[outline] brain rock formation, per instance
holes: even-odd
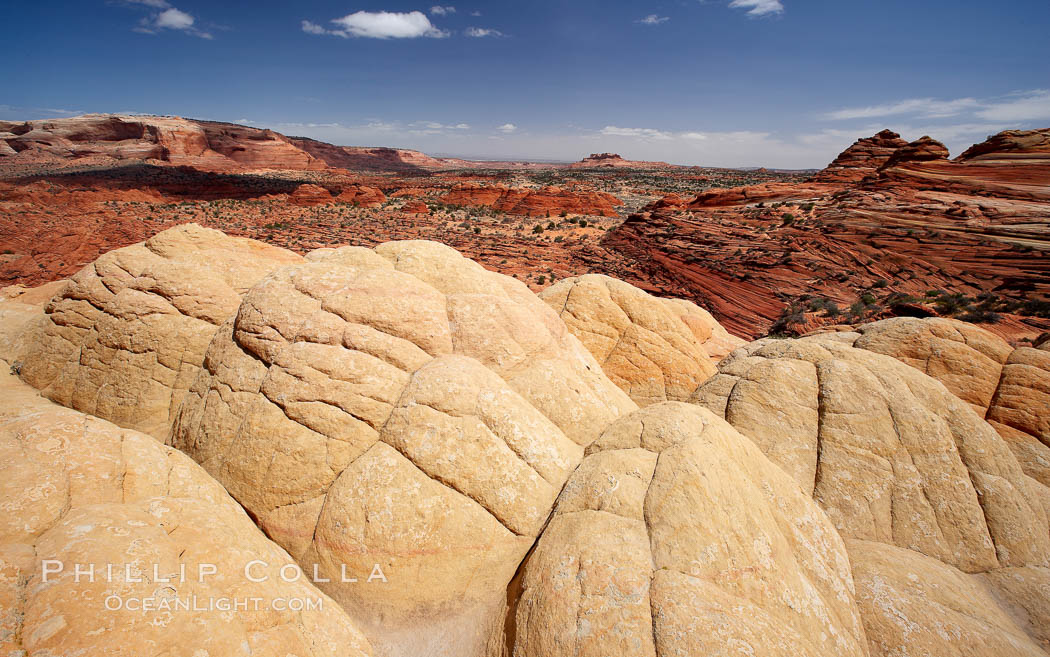
[[[1026,474],[1045,486],[1050,486],[1050,360],[1045,351],[1028,347],[1012,348],[1002,338],[969,323],[941,318],[893,318],[858,327],[859,334],[840,334],[839,339],[847,340],[854,336],[853,346],[891,356],[940,381],[955,395],[968,403],[997,430],[1011,448]]]
[[[823,511],[748,440],[706,409],[677,401],[649,406],[616,422],[594,443],[561,494],[554,516],[526,565],[516,617],[515,654],[533,657],[631,655],[866,655],[864,634],[853,598],[853,583],[844,545]]]
[[[546,289],[540,295],[561,317],[565,323],[602,365],[604,373],[630,395],[634,401],[642,406],[663,401],[683,401],[688,399],[697,386],[715,373],[716,360],[744,342],[731,336],[705,311],[688,301],[656,298],[627,283],[602,275],[591,274],[565,279]]]
[[[914,655],[976,657],[1044,657],[1047,646],[1047,587],[1050,583],[1046,568],[1007,568],[980,575],[969,575],[940,561],[913,551],[873,542],[846,540],[856,588],[856,600],[863,619],[871,656]]]
[[[547,518],[558,493],[589,443],[614,419],[638,407],[602,374],[600,367],[550,308],[516,280],[487,271],[443,244],[410,241],[385,243],[372,250],[353,246],[311,253],[308,263],[278,270],[253,287],[210,345],[201,372],[182,405],[170,439],[216,477],[274,539],[302,564],[334,582],[320,585],[349,611],[380,654],[476,655],[500,653],[508,584]],[[367,575],[378,563],[387,582],[341,582],[341,568]]]
[[[46,308],[46,317],[36,327],[20,371],[24,380],[57,403],[163,438],[182,397],[195,378],[208,345],[220,325],[237,310],[241,295],[268,272],[286,264],[302,262],[302,258],[291,252],[248,239],[229,237],[218,231],[188,223],[159,233],[145,242],[109,252],[77,273]]]
[[[885,543],[920,552],[966,572],[982,572],[1001,567],[1046,566],[1050,553],[1050,539],[1045,508],[1032,497],[1032,480],[1025,476],[1012,452],[995,430],[942,384],[895,359],[845,344],[856,335],[847,334],[788,340],[759,339],[720,362],[719,374],[699,388],[694,399],[723,417],[750,438],[823,506],[844,537]]]
[[[267,539],[223,488],[191,459],[145,435],[53,404],[5,372],[0,378],[0,393],[6,403],[0,409],[0,578],[0,655],[105,655],[113,657],[164,655],[287,657],[365,657],[373,654],[367,641],[337,604],[295,573],[297,568],[286,552]],[[258,600],[232,614],[208,609],[216,600]],[[315,600],[319,606],[292,610],[297,601]],[[242,573],[250,567],[253,582]]]

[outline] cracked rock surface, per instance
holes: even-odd
[[[707,311],[686,300],[657,298],[625,282],[602,275],[590,274],[584,276],[564,279],[539,294],[560,316],[565,323],[602,365],[603,372],[642,406],[665,401],[687,401],[697,386],[715,373],[717,360],[745,342],[728,334]]]
[[[1050,535],[1045,508],[1032,496],[1032,480],[1026,476],[1005,441],[968,405],[935,380],[893,358],[852,347],[850,334],[831,334],[793,340],[759,339],[720,362],[718,374],[698,389],[695,398],[749,437],[821,504],[844,537],[885,543],[921,552],[969,573],[1009,566],[1046,566],[1050,557]]]
[[[526,565],[517,617],[515,655],[554,656],[758,654],[763,655],[866,655],[864,632],[853,597],[853,584],[844,545],[824,512],[745,437],[705,408],[678,402],[666,402],[644,408],[614,423],[588,450],[588,454],[565,487],[551,521]]]
[[[141,243],[106,253],[76,274],[46,308],[46,318],[37,324],[21,373],[24,380],[57,403],[164,439],[182,397],[196,376],[209,342],[221,324],[236,311],[242,294],[267,273],[286,264],[302,262],[300,255],[253,240],[229,237],[216,230],[185,224],[162,232]]]
[[[6,402],[0,408],[0,652],[5,655],[105,655],[109,656],[176,655],[364,657],[372,654],[369,644],[342,609],[307,581],[285,582],[280,568],[295,566],[288,554],[265,537],[224,489],[188,457],[148,436],[53,404],[6,372],[0,375],[0,392]],[[249,608],[226,613],[204,609],[211,599],[257,599]],[[154,599],[154,610],[116,609],[113,595],[124,604]],[[284,609],[290,600],[320,600],[320,608],[292,611]],[[195,610],[164,610],[158,601],[177,599],[193,604]],[[61,562],[62,570],[43,581],[43,559]],[[216,573],[199,582],[200,564],[214,564]],[[244,568],[255,559],[267,563],[251,570],[256,583],[244,577]],[[76,564],[83,570],[77,582]],[[106,564],[116,564],[110,575]]]
[[[349,610],[383,654],[475,655],[500,649],[507,585],[544,524],[559,491],[589,443],[613,420],[637,406],[603,375],[596,361],[546,305],[517,280],[487,271],[450,248],[430,241],[384,243],[373,250],[353,246],[309,254],[309,263],[276,271],[248,291],[235,316],[220,329],[175,422],[170,442],[196,459],[244,505],[269,535],[300,561],[336,581],[321,586]],[[340,567],[367,572],[375,562],[380,564],[390,584],[339,583]]]

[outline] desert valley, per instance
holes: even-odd
[[[173,118],[96,115],[58,120],[0,124],[0,250],[0,283],[34,285],[69,276],[106,251],[136,242],[186,221],[305,253],[317,248],[344,245],[374,246],[388,240],[423,239],[445,242],[491,270],[516,277],[536,292],[561,279],[588,273],[610,274],[657,295],[687,298],[707,308],[735,334],[749,339],[775,333],[800,335],[820,327],[902,315],[964,317],[1012,340],[1034,339],[1050,329],[1050,227],[1050,131],[1006,131],[950,159],[944,146],[930,137],[909,144],[890,131],[860,138],[824,170],[809,172],[714,169],[625,160],[614,154],[596,154],[570,165],[440,159],[401,149],[340,147],[250,127]]]

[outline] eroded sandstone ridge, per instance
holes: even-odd
[[[5,515],[0,521],[0,647],[15,654],[338,655],[485,657],[777,655],[1045,657],[1050,646],[1050,489],[1047,485],[1050,341],[1015,348],[989,331],[949,319],[896,318],[794,339],[765,339],[740,346],[698,305],[659,298],[615,279],[590,275],[563,281],[538,297],[519,281],[486,270],[447,246],[422,240],[314,250],[304,258],[193,226],[166,231],[93,262],[67,284],[5,288],[0,295],[0,356],[12,372],[36,383],[64,409],[7,374],[0,376],[0,461]],[[114,592],[124,596],[255,596],[265,601],[314,595],[324,607],[302,612],[106,612],[99,601]],[[69,570],[43,583],[43,563],[48,560],[128,564],[143,581],[78,582]],[[309,578],[252,582],[242,572],[251,559],[265,560],[271,573],[298,565]],[[223,576],[171,585],[153,575],[213,562]],[[82,412],[150,429],[162,441]],[[179,348],[179,367],[160,366]]]

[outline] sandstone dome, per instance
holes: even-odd
[[[841,334],[790,340],[763,339],[749,344],[719,363],[720,373],[699,388],[694,399],[715,412],[751,439],[821,504],[844,537],[886,543],[921,552],[969,573],[1009,566],[1047,566],[1050,562],[1050,532],[1044,507],[1032,498],[1032,486],[1007,444],[973,409],[935,380],[893,358],[850,346],[851,336]]]
[[[956,320],[939,318],[894,318],[860,326],[855,333],[839,334],[838,339],[852,342],[853,346],[891,356],[940,381],[953,394],[971,405],[978,415],[987,419],[1009,445],[1025,473],[1044,486],[1050,486],[1050,359],[1046,351],[1029,347],[1013,348],[1000,337],[980,327]],[[1050,495],[1049,490],[1039,494]]]
[[[269,535],[308,568],[315,564],[336,583],[321,586],[345,607],[383,654],[475,655],[501,640],[508,582],[539,533],[562,486],[590,444],[609,423],[637,406],[603,375],[598,364],[549,307],[517,280],[487,271],[450,248],[430,241],[384,243],[374,250],[353,246],[309,254],[307,263],[278,270],[255,285],[213,341],[173,427],[171,443],[197,460],[248,510]],[[379,562],[389,584],[339,583],[340,567],[366,572]]]
[[[299,255],[249,239],[229,237],[216,230],[187,224],[163,231],[141,243],[108,252],[76,274],[46,307],[46,315],[25,341],[28,346],[22,357],[21,377],[51,399],[63,405],[163,438],[185,391],[194,380],[208,345],[220,325],[237,310],[241,295],[266,274],[282,266],[303,261]]]
[[[729,335],[709,313],[688,301],[657,298],[627,283],[603,275],[590,274],[583,276],[564,279],[542,291],[540,297],[547,302],[602,365],[604,372],[642,406],[663,401],[686,401],[698,385],[714,374],[717,360],[744,342]]]
[[[4,511],[0,519],[0,653],[7,655],[197,655],[275,657],[367,657],[373,654],[366,639],[339,606],[304,579],[281,578],[281,568],[296,566],[286,552],[267,539],[225,490],[191,459],[147,436],[54,404],[5,372],[0,377],[0,462],[0,494]],[[205,608],[215,599],[255,599],[258,603],[234,613],[219,613]],[[276,609],[275,600],[316,600],[318,607],[294,611]],[[158,601],[179,599],[191,608],[163,608]],[[267,564],[252,566],[253,583],[241,574],[255,559]],[[214,574],[197,581],[204,565],[214,566]],[[152,610],[129,609],[132,603],[154,605]],[[44,580],[44,560],[48,561],[49,576]]]
[[[853,583],[844,545],[824,512],[749,440],[706,409],[677,401],[649,406],[613,423],[594,444],[562,492],[554,516],[527,562],[517,611],[515,655],[538,657],[570,656],[751,654],[769,656],[867,655],[864,633],[853,597]]]

